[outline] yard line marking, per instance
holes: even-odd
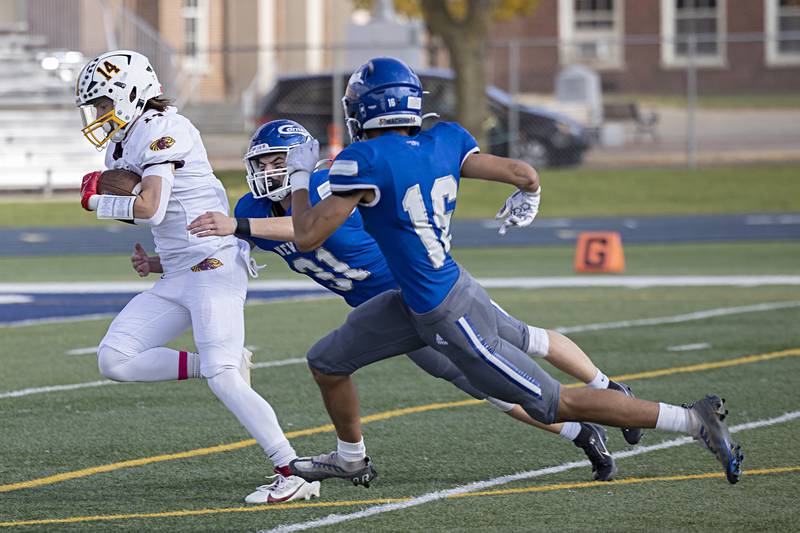
[[[335,514],[319,519],[281,526],[268,530],[262,530],[257,533],[286,533],[322,527],[376,515],[388,512],[405,509],[448,498],[461,497],[466,494],[484,490],[496,486],[518,481],[566,471],[575,468],[589,466],[589,460],[566,463],[551,467],[503,476],[483,481],[475,482],[449,489],[431,492],[402,502],[395,502],[377,505],[354,513],[343,515]],[[622,458],[640,455],[654,451],[677,447],[694,441],[691,437],[681,437],[649,446],[637,447],[631,450],[612,454],[616,458]],[[752,422],[731,427],[730,432],[735,432],[769,426],[800,418],[800,411],[794,411],[775,418]]]
[[[0,305],[11,304],[30,303],[34,300],[32,297],[27,295],[9,294],[0,294]]]
[[[0,322],[0,328],[31,326],[77,322],[97,320],[112,318],[119,313],[97,313],[93,314],[89,314],[70,316],[60,316],[32,319],[28,319],[6,322]]]
[[[599,323],[567,327],[554,328],[559,332],[565,334],[569,333],[615,329],[633,327],[680,323],[716,317],[747,313],[800,307],[800,301],[788,301],[784,302],[775,302],[733,307],[711,309],[679,315]]]
[[[52,484],[68,480],[116,470],[172,460],[189,458],[236,450],[254,445],[256,441],[252,438],[232,443],[174,453],[117,462],[15,483],[0,485],[0,493]],[[765,361],[790,356],[800,356],[800,348],[747,356],[728,360],[657,370],[609,377],[617,381],[633,381],[639,379],[647,379],[674,374],[700,371]],[[389,419],[405,415],[458,407],[482,404],[484,400],[469,399],[459,401],[428,404],[392,410],[361,417],[362,424]],[[285,433],[288,439],[323,433],[334,432],[333,424],[324,425]],[[563,385],[569,387],[584,386],[580,383]]]
[[[304,502],[280,504],[254,505],[245,507],[213,508],[146,513],[139,513],[108,515],[80,516],[60,518],[24,520],[0,522],[0,527],[58,524],[152,518],[165,518],[210,515],[228,513],[240,513],[283,510],[358,506],[406,502],[412,499],[408,497],[361,500],[350,500],[323,502]],[[671,476],[657,476],[637,478],[627,478],[606,482],[596,481],[552,484],[518,488],[476,492],[453,495],[447,499],[470,497],[499,496],[523,493],[581,489],[588,488],[631,485],[648,483],[723,478],[725,474],[713,472],[709,473],[691,474]],[[800,466],[784,466],[751,470],[746,471],[748,476],[782,474],[800,472]]]
[[[90,382],[74,384],[50,386],[31,388],[1,393],[0,394],[0,399],[7,398],[13,398],[42,393],[55,392],[86,388],[96,387],[108,385],[117,385],[122,383],[109,380],[99,380]]]
[[[91,346],[93,347],[79,348],[71,349],[66,351],[64,355],[82,355],[96,353],[100,346]]]
[[[688,286],[748,286],[771,285],[800,285],[800,275],[744,275],[722,276],[654,276],[598,275],[588,277],[578,276],[478,278],[478,282],[486,288],[556,288],[579,287],[625,287],[630,288]],[[136,293],[152,288],[154,281],[110,281],[105,282],[47,282],[25,283],[0,283],[0,293],[53,294],[76,293]],[[280,280],[249,282],[249,290],[304,290],[309,289],[322,290],[318,284],[309,280],[284,279]]]
[[[694,320],[699,320],[712,317],[752,312],[769,311],[778,309],[800,307],[800,301],[789,301],[787,302],[778,302],[757,304],[746,306],[710,309],[693,313],[655,318],[583,325],[579,326],[559,327],[554,329],[562,333],[572,333],[584,331],[594,331],[604,329],[619,329],[647,325],[656,325]],[[88,384],[79,384],[63,385],[57,387],[67,387],[66,389],[54,388],[42,388],[24,389],[32,391],[25,394],[18,394],[23,391],[13,391],[5,393],[0,393],[0,399],[44,392],[56,392],[62,390],[71,390],[94,386],[93,381]],[[261,368],[271,366],[281,366],[288,365],[290,360],[283,360],[288,362],[277,364],[256,363],[253,368]],[[292,359],[298,363],[306,361],[302,359]]]
[[[253,364],[252,369],[256,369],[263,368],[285,366],[295,364],[304,364],[307,362],[306,358],[290,358],[288,359],[262,362]]]
[[[698,343],[670,346],[666,350],[675,352],[686,351],[700,350],[710,348],[712,345],[709,343],[706,342],[702,343]]]

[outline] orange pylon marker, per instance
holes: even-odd
[[[574,265],[575,271],[581,273],[619,273],[624,272],[625,262],[621,238],[619,232],[582,232],[578,236]]]

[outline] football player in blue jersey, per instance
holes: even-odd
[[[290,120],[276,120],[265,124],[255,131],[244,159],[247,169],[247,182],[251,191],[239,200],[233,218],[219,212],[207,213],[193,221],[189,228],[192,233],[201,236],[224,236],[236,233],[260,248],[278,254],[294,270],[309,277],[324,287],[342,296],[351,307],[357,307],[374,296],[398,287],[375,241],[364,229],[359,212],[355,209],[343,224],[316,249],[303,252],[292,241],[291,214],[291,197],[285,160],[288,150],[309,140],[310,136],[302,126]],[[515,419],[563,436],[584,450],[592,465],[594,480],[612,480],[617,467],[604,444],[606,439],[604,429],[598,425],[573,422],[545,425],[534,420],[519,406],[495,399],[476,389],[448,358],[430,347],[426,346],[409,354],[412,361],[431,375],[449,381],[476,399],[485,399]],[[530,354],[547,358],[548,362],[595,388],[613,388],[628,390],[625,385],[610,381],[583,352],[562,335],[529,326],[516,320],[493,303],[499,311],[499,326],[502,336]],[[310,200],[313,205],[330,195],[327,167],[316,171],[311,175],[309,187]],[[624,434],[627,441],[635,445],[641,438],[641,429],[625,429]],[[549,353],[543,346],[548,334],[556,340]]]
[[[455,208],[460,177],[508,183],[517,187],[497,216],[504,219],[500,230],[531,225],[538,210],[541,190],[537,171],[522,161],[479,153],[475,139],[457,123],[442,122],[427,131],[421,131],[423,90],[418,77],[406,64],[393,58],[376,58],[359,67],[350,78],[343,101],[346,121],[353,143],[338,155],[328,174],[332,194],[312,207],[309,192],[311,174],[318,159],[318,144],[313,139],[288,151],[287,160],[291,186],[294,239],[301,252],[317,248],[358,208],[365,226],[379,246],[399,288],[376,295],[350,313],[343,325],[316,343],[306,356],[337,432],[338,444],[335,452],[294,460],[290,465],[294,474],[312,481],[336,476],[366,486],[376,475],[362,438],[357,393],[349,375],[362,365],[431,345],[448,357],[477,389],[492,397],[521,406],[533,418],[542,422],[585,421],[620,427],[654,428],[692,435],[716,456],[731,483],[739,481],[742,457],[740,447],[732,442],[724,420],[727,413],[723,400],[712,394],[687,407],[641,400],[615,390],[586,388],[564,388],[500,332],[499,314],[485,290],[450,256],[449,222]]]

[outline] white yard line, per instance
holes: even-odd
[[[738,314],[800,307],[800,301],[764,303],[744,306],[719,308],[684,314],[679,315],[601,323],[555,328],[562,333],[570,333],[624,328],[657,325],[678,323],[722,316]]]
[[[90,382],[64,385],[30,388],[14,391],[0,393],[0,399],[9,398],[13,398],[43,393],[65,391],[78,389],[120,384],[121,383],[109,380],[102,380]]]
[[[590,466],[589,461],[577,461],[540,469],[508,475],[455,487],[450,489],[432,492],[413,498],[407,501],[373,506],[360,511],[348,514],[333,514],[323,518],[294,524],[283,525],[273,529],[260,531],[259,533],[286,533],[323,527],[368,517],[383,513],[405,509],[444,499],[450,496],[483,490],[512,482],[530,479],[582,467]],[[676,447],[692,442],[692,437],[682,437],[653,445],[634,448],[630,450],[612,454],[617,459],[636,456],[655,451]],[[765,427],[787,422],[800,418],[800,411],[794,411],[778,417],[738,425],[730,428],[731,433]]]
[[[488,288],[555,288],[578,287],[626,287],[631,288],[685,286],[747,286],[770,285],[800,285],[800,276],[790,275],[693,276],[649,276],[587,275],[585,276],[540,277],[480,278],[479,283]],[[61,293],[135,293],[151,288],[154,282],[144,281],[120,282],[74,282],[30,283],[0,283],[0,293],[54,294]],[[249,285],[249,290],[265,290],[320,289],[319,285],[309,280],[286,280],[252,281]]]
[[[675,352],[688,351],[700,350],[709,348],[713,345],[703,342],[705,343],[698,343],[670,346],[666,350]]]
[[[97,320],[110,318],[116,316],[117,313],[97,313],[90,314],[71,316],[52,317],[31,319],[26,319],[8,322],[0,322],[0,329],[4,328],[28,326],[35,326],[47,324],[56,324]]]
[[[800,301],[789,301],[757,304],[753,305],[712,309],[686,314],[645,319],[592,324],[554,328],[563,333],[572,333],[586,331],[592,331],[654,325],[669,324],[744,313],[769,311],[780,309],[800,307]],[[0,394],[0,398],[23,396],[43,392],[78,389],[84,386],[97,386],[92,384],[97,382],[91,382],[87,385],[82,383],[59,386],[68,388],[63,389],[44,387],[45,388],[23,389],[25,391],[34,391],[23,394],[17,394],[23,391],[13,391]],[[259,363],[254,364],[253,368],[261,368],[305,363],[305,359],[300,358],[282,360]],[[88,350],[91,348],[77,348],[81,351]]]
[[[26,303],[30,303],[34,300],[30,295],[8,294],[0,294],[0,305],[15,304]]]

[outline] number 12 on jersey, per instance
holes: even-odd
[[[439,237],[430,222],[419,184],[413,186],[406,190],[402,203],[403,209],[408,213],[414,229],[424,246],[433,267],[438,269],[444,265],[446,256],[451,247],[449,229],[452,211],[446,212],[446,202],[454,202],[457,195],[458,185],[452,174],[435,180],[431,190],[431,202],[433,209],[433,224],[440,230]]]

